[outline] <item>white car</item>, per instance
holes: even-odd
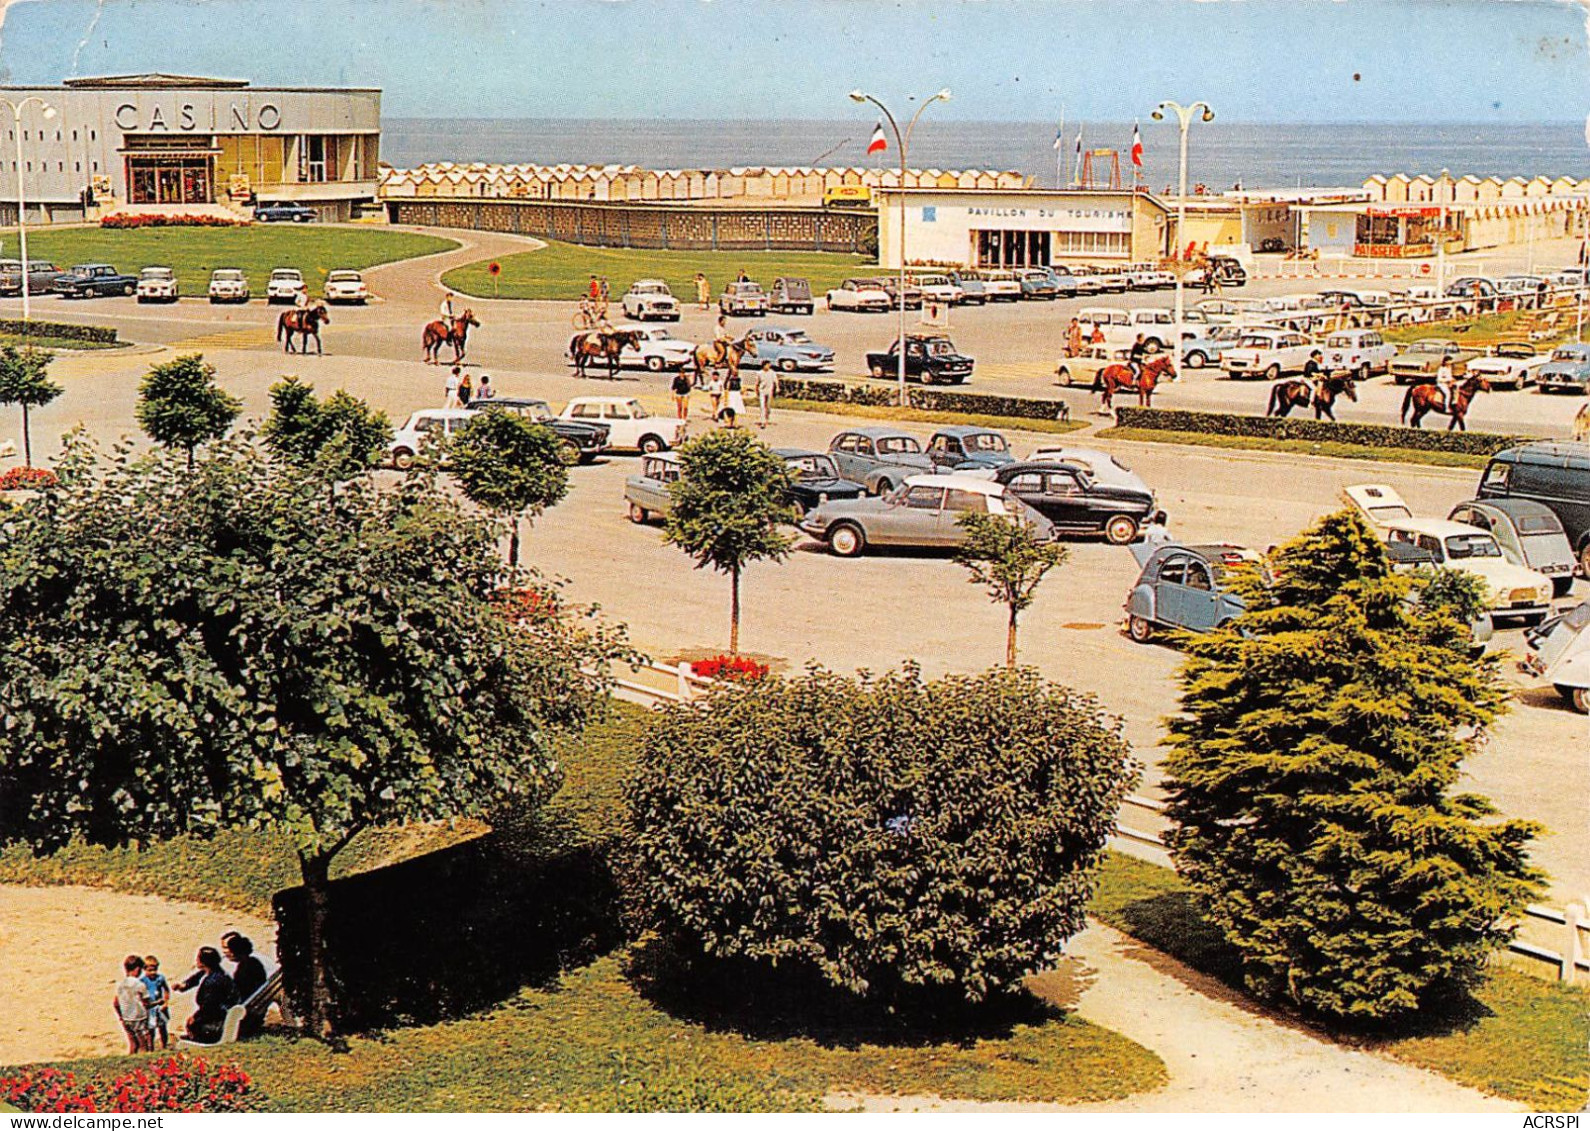
[[[686,422],[673,417],[654,416],[635,398],[597,396],[576,398],[568,403],[560,415],[561,419],[604,424],[609,427],[609,448],[613,450],[633,450],[652,455],[676,446],[685,439]]]
[[[1085,266],[1073,266],[1068,269],[1076,282],[1076,293],[1079,297],[1102,294],[1105,288],[1103,281],[1099,275],[1093,268]]]
[[[1359,484],[1345,487],[1342,493],[1347,502],[1372,524],[1382,532],[1393,522],[1414,519],[1411,509],[1395,489],[1386,484]]]
[[[1322,344],[1323,366],[1329,372],[1350,371],[1358,380],[1366,380],[1376,373],[1388,373],[1391,359],[1397,352],[1397,346],[1387,342],[1377,329],[1340,330],[1327,336]]]
[[[282,303],[293,304],[299,294],[307,294],[307,288],[300,271],[296,269],[279,268],[272,271],[267,284],[267,302],[273,304]]]
[[[211,303],[229,302],[247,302],[251,294],[247,277],[243,271],[236,269],[217,269],[212,272],[207,294]]]
[[[452,436],[479,415],[463,408],[437,408],[416,410],[402,426],[395,431],[394,438],[389,444],[389,456],[393,465],[400,470],[409,468],[427,447],[442,439]]]
[[[1291,330],[1266,330],[1254,329],[1240,337],[1235,345],[1222,351],[1221,366],[1228,377],[1233,379],[1258,376],[1273,380],[1286,373],[1301,372],[1314,349],[1318,348],[1312,339],[1299,332]]]
[[[840,286],[827,292],[826,305],[829,310],[841,311],[887,312],[893,306],[889,294],[877,280],[862,278],[845,279]]]
[[[1584,602],[1536,630],[1526,632],[1525,640],[1532,651],[1521,664],[1525,670],[1550,682],[1561,696],[1581,714],[1590,714],[1590,624],[1590,602]]]
[[[1430,554],[1436,566],[1458,570],[1479,577],[1487,587],[1487,604],[1493,619],[1516,618],[1538,622],[1550,612],[1553,587],[1551,580],[1537,571],[1509,562],[1493,535],[1476,527],[1441,519],[1393,518],[1386,523],[1386,541],[1412,543]]]
[[[1077,315],[1084,343],[1090,342],[1095,328],[1103,335],[1105,347],[1110,350],[1118,350],[1132,343],[1135,333],[1132,329],[1131,313],[1124,308],[1112,307],[1087,307],[1078,311]]]
[[[681,315],[679,304],[665,281],[658,279],[642,279],[634,282],[622,298],[621,304],[625,317],[638,322],[652,320],[680,321]]]
[[[1014,271],[1004,270],[988,270],[980,272],[988,301],[998,301],[1019,302],[1022,296],[1020,281]]]
[[[923,294],[925,301],[945,305],[958,305],[964,301],[964,290],[945,274],[928,274],[918,276],[910,276],[908,281],[919,289]]]
[[[329,303],[348,303],[360,305],[367,304],[369,297],[369,289],[360,272],[349,269],[339,269],[329,272],[324,287],[324,298]]]
[[[165,302],[176,302],[179,297],[179,284],[172,268],[160,266],[142,268],[140,272],[136,288],[137,303]]]
[[[1151,268],[1131,268],[1125,273],[1128,289],[1133,290],[1171,289],[1175,287],[1176,279],[1171,273]]]
[[[1520,389],[1536,383],[1539,369],[1550,359],[1550,355],[1540,351],[1529,341],[1505,341],[1496,344],[1487,356],[1471,359],[1467,365],[1467,373],[1485,376],[1492,389]]]
[[[615,331],[626,331],[638,335],[638,345],[621,349],[619,360],[621,366],[642,367],[654,373],[683,367],[689,360],[694,348],[694,344],[678,338],[668,329],[636,323],[624,323],[614,327]]]
[[[1528,274],[1508,275],[1495,281],[1500,295],[1518,298],[1538,296],[1545,281],[1542,277]]]

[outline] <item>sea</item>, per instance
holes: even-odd
[[[1285,124],[1195,121],[1189,137],[1189,186],[1200,183],[1212,190],[1360,185],[1369,175],[1394,172],[1512,177],[1590,177],[1590,147],[1585,126],[1577,121],[1533,124],[1329,123]],[[632,164],[648,168],[726,168],[738,166],[872,166],[894,163],[893,151],[869,158],[864,151],[872,133],[872,120],[810,121],[515,118],[471,119],[389,118],[383,120],[382,160],[400,168],[432,161],[559,164]],[[1045,188],[1075,177],[1077,122],[1067,122],[1059,150],[1054,146],[1059,123],[935,121],[929,117],[920,122],[911,142],[910,165],[920,168],[1020,170]],[[1176,180],[1178,135],[1172,123],[1141,122],[1145,161],[1137,176],[1151,189],[1165,189]],[[1131,145],[1133,123],[1081,123],[1083,149],[1114,149],[1124,185],[1132,184]],[[1095,180],[1107,180],[1109,159],[1095,159]]]

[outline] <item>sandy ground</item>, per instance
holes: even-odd
[[[250,916],[155,898],[77,887],[0,887],[0,968],[14,981],[25,980],[27,993],[12,995],[24,1007],[11,1010],[0,1026],[0,1065],[125,1052],[125,1040],[112,1008],[115,984],[121,978],[121,963],[128,953],[156,954],[169,981],[181,980],[193,967],[193,956],[200,945],[215,945],[220,933],[231,928],[248,935],[268,962],[274,959],[275,925]],[[173,1032],[179,1032],[192,1006],[192,995],[173,995]]]

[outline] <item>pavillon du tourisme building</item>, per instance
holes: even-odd
[[[16,216],[17,176],[22,176],[29,222],[72,222],[120,211],[200,212],[222,210],[246,213],[254,203],[288,201],[313,207],[327,220],[347,219],[359,204],[376,199],[380,131],[380,90],[360,88],[252,87],[247,81],[161,74],[68,79],[57,87],[0,87],[0,96],[21,107],[21,169],[17,159],[17,138],[10,112],[0,115],[7,136],[0,150],[0,222],[13,223]]]

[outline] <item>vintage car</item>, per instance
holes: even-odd
[[[901,293],[899,279],[895,276],[883,276],[876,280],[889,297],[891,310],[899,310],[901,305]],[[925,296],[921,289],[908,280],[904,289],[904,305],[907,310],[919,310],[923,308]]]
[[[964,299],[964,292],[961,286],[948,275],[939,273],[909,275],[909,282],[920,290],[927,302],[943,306],[960,305]]]
[[[522,416],[551,429],[561,441],[561,455],[565,464],[588,463],[608,448],[609,429],[605,424],[585,421],[564,420],[553,414],[547,402],[538,398],[499,397],[473,399],[467,407],[470,411],[499,410]]]
[[[958,353],[949,338],[943,334],[907,333],[906,338],[905,371],[907,380],[917,380],[924,384],[962,384],[972,375],[974,360]],[[899,340],[895,339],[886,351],[866,353],[867,373],[876,378],[897,377],[899,364]]]
[[[1020,282],[1014,271],[997,269],[979,272],[988,301],[1000,301],[1017,302],[1022,298]]]
[[[1226,349],[1234,347],[1244,334],[1257,329],[1281,329],[1277,327],[1245,323],[1224,323],[1208,327],[1183,342],[1183,366],[1194,369],[1200,369],[1211,365],[1218,366],[1221,362]]]
[[[658,279],[642,279],[634,282],[622,298],[621,305],[625,317],[638,322],[653,320],[679,321],[681,317],[680,305],[665,281]]]
[[[878,280],[867,278],[853,278],[844,280],[840,286],[827,292],[825,301],[828,309],[834,311],[887,312],[891,307],[891,300],[888,292]]]
[[[621,323],[613,329],[636,334],[636,344],[624,346],[620,351],[619,362],[621,367],[642,367],[653,373],[682,368],[689,360],[695,345],[675,336],[674,332],[664,327],[643,325],[636,323]]]
[[[1349,371],[1359,381],[1367,381],[1374,375],[1388,372],[1391,361],[1397,352],[1397,346],[1386,341],[1378,329],[1352,329],[1339,331],[1326,336],[1321,347],[1323,355],[1322,366],[1329,372]]]
[[[1153,496],[1153,491],[1141,477],[1119,461],[1117,457],[1101,450],[1062,444],[1058,445],[1043,445],[1035,449],[1029,457],[1029,462],[1040,462],[1065,466],[1081,470],[1099,482],[1127,488],[1138,493]]]
[[[29,258],[27,274],[28,290],[30,294],[44,294],[50,292],[57,277],[62,274],[62,270],[50,261]],[[21,293],[23,276],[21,260],[0,260],[0,295],[17,295]]]
[[[829,450],[841,475],[846,479],[863,484],[869,494],[885,495],[911,475],[933,470],[933,465],[916,436],[886,426],[868,426],[840,432],[831,439]]]
[[[1581,395],[1590,394],[1590,344],[1576,342],[1563,344],[1555,348],[1550,357],[1536,372],[1537,392],[1566,392]]]
[[[814,310],[814,301],[809,280],[801,277],[779,277],[774,280],[769,298],[770,309],[782,313],[810,315]]]
[[[369,299],[368,287],[361,273],[351,269],[337,269],[329,272],[323,289],[324,299],[329,303],[342,304],[365,305]]]
[[[752,330],[746,335],[755,345],[755,359],[757,366],[765,362],[784,372],[833,370],[834,362],[834,349],[813,342],[804,329],[778,326],[765,326]]]
[[[1014,457],[1004,436],[997,431],[973,425],[942,426],[930,438],[926,454],[938,470],[949,471],[996,468],[1013,462]]]
[[[1128,289],[1126,274],[1114,267],[1094,266],[1092,270],[1102,293],[1125,293]]]
[[[69,271],[55,275],[50,288],[61,297],[78,299],[116,295],[132,296],[136,293],[137,278],[119,273],[113,266],[101,263],[76,265]]]
[[[154,266],[141,269],[137,284],[136,295],[138,303],[175,302],[180,298],[179,282],[173,269],[165,266]]]
[[[1559,694],[1580,714],[1590,714],[1590,630],[1590,602],[1584,602],[1560,616],[1547,621],[1537,628],[1525,632],[1525,640],[1531,652],[1520,664],[1527,671],[1551,683]]]
[[[1396,490],[1386,484],[1360,484],[1344,487],[1342,494],[1346,501],[1383,535],[1390,522],[1414,518],[1413,512]]]
[[[1493,619],[1514,618],[1537,623],[1548,614],[1554,589],[1551,580],[1537,571],[1509,562],[1493,534],[1478,528],[1447,520],[1411,518],[1397,518],[1386,523],[1387,542],[1411,542],[1428,551],[1437,567],[1456,569],[1477,576],[1486,584],[1488,595],[1487,605]]]
[[[957,547],[966,534],[959,520],[968,512],[1001,515],[1031,524],[1041,541],[1053,538],[1053,525],[995,482],[954,475],[916,475],[885,497],[826,502],[811,510],[799,524],[801,530],[826,543],[831,552],[842,557],[857,557],[870,546]]]
[[[1541,503],[1556,515],[1579,558],[1580,573],[1590,578],[1590,449],[1584,442],[1534,441],[1494,453],[1487,464],[1475,493],[1481,499],[1521,498]]]
[[[423,409],[413,412],[404,424],[396,430],[388,446],[389,454],[393,466],[401,470],[408,469],[425,450],[454,435],[476,417],[475,413],[465,408],[441,408],[437,409]]]
[[[1422,383],[1433,382],[1443,359],[1450,360],[1454,377],[1465,374],[1469,362],[1478,356],[1478,351],[1461,345],[1450,339],[1429,338],[1416,340],[1391,360],[1389,368],[1393,381],[1397,384]]]
[[[833,457],[827,453],[798,449],[774,449],[774,454],[783,460],[791,476],[790,499],[803,513],[831,499],[841,500],[859,498],[867,491],[863,484],[843,478]]]
[[[1561,523],[1553,511],[1540,503],[1523,499],[1477,499],[1457,505],[1448,516],[1449,520],[1478,528],[1492,534],[1510,562],[1539,572],[1551,580],[1557,597],[1565,596],[1572,590],[1576,556]]]
[[[272,304],[293,304],[300,294],[307,294],[307,288],[300,270],[289,268],[277,268],[272,271],[267,282],[267,303]]]
[[[1506,341],[1495,344],[1487,355],[1474,358],[1467,366],[1467,373],[1483,375],[1492,389],[1521,389],[1535,382],[1538,370],[1549,360],[1549,356],[1527,341]]]
[[[1081,297],[1093,296],[1103,293],[1105,288],[1099,272],[1094,268],[1084,265],[1071,265],[1069,271],[1076,284],[1076,296]]]
[[[1540,301],[1549,291],[1549,285],[1544,277],[1528,274],[1517,274],[1500,277],[1496,282],[1498,292],[1502,297],[1524,302]]]
[[[1188,273],[1183,280],[1185,287],[1203,287],[1208,285],[1211,275],[1215,284],[1221,287],[1241,287],[1247,283],[1248,275],[1240,262],[1235,258],[1217,255],[1209,257],[1206,266]]]
[[[1301,372],[1314,351],[1319,348],[1311,338],[1298,331],[1282,329],[1249,329],[1235,343],[1222,351],[1221,367],[1230,379],[1260,377],[1273,381],[1284,374]]]
[[[1048,273],[1057,290],[1058,297],[1062,299],[1069,299],[1078,297],[1081,293],[1079,281],[1069,268],[1063,265],[1052,265],[1044,269]]]
[[[951,271],[946,275],[962,294],[959,302],[963,305],[986,305],[988,298],[984,282],[977,273],[970,271]]]
[[[246,274],[240,269],[221,268],[212,271],[208,288],[208,299],[212,304],[226,302],[247,303],[251,296],[251,290]]]
[[[1059,287],[1051,273],[1046,269],[1027,268],[1016,272],[1018,282],[1021,288],[1021,299],[1028,300],[1053,301],[1059,297]]]
[[[735,281],[727,284],[718,302],[720,312],[727,316],[764,316],[768,313],[769,305],[768,296],[758,283],[746,281]]]
[[[1138,643],[1149,643],[1164,628],[1202,633],[1224,627],[1246,610],[1242,597],[1225,589],[1226,572],[1234,556],[1227,547],[1162,543],[1157,545],[1137,544],[1131,550],[1143,569],[1129,592],[1124,606],[1129,636]]]
[[[685,438],[686,422],[676,418],[654,416],[635,398],[592,396],[571,399],[559,415],[561,419],[579,422],[600,423],[609,427],[608,444],[612,450],[635,450],[648,455],[673,448]]]
[[[253,219],[257,222],[265,223],[272,222],[291,222],[304,223],[316,221],[318,214],[315,209],[300,204],[284,202],[263,202],[256,205],[253,211]]]
[[[1147,264],[1133,264],[1124,274],[1127,285],[1130,290],[1150,290],[1175,288],[1176,277],[1172,274]]]
[[[996,471],[993,478],[1052,522],[1057,531],[1104,536],[1111,544],[1126,545],[1138,539],[1143,524],[1156,512],[1155,498],[1150,491],[1117,482],[1104,481],[1077,465],[1048,461],[1010,462]]]
[[[654,517],[666,517],[672,510],[670,486],[680,478],[681,466],[678,456],[670,451],[643,456],[639,472],[626,478],[623,496],[626,501],[628,517],[633,523],[642,524]]]

